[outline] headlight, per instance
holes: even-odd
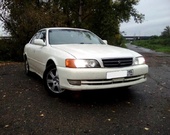
[[[140,56],[142,57],[136,57],[134,63],[136,65],[138,65],[145,64],[145,60],[144,57]]]
[[[100,66],[97,60],[91,59],[84,60],[70,59],[66,59],[65,62],[66,67],[73,68],[96,68],[100,67]]]

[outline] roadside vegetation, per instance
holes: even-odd
[[[13,41],[12,43],[11,39],[0,39],[0,62],[3,61],[17,61],[17,56],[16,58],[17,50],[20,50],[18,49],[14,46],[13,45]]]
[[[144,40],[136,40],[131,43],[133,44],[147,48],[154,50],[158,52],[161,52],[170,53],[170,26],[167,26],[161,34],[161,36],[151,36],[150,39]]]

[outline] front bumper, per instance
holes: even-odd
[[[144,65],[131,66],[127,67],[119,68],[73,68],[57,67],[58,73],[59,73],[60,83],[61,88],[69,90],[78,91],[85,90],[89,90],[106,89],[113,88],[124,87],[133,85],[144,82],[147,80],[146,75],[148,72],[148,66],[144,64]],[[123,71],[130,71],[128,70],[133,70],[133,75],[124,77],[115,78],[111,78],[107,79],[107,74],[108,72]],[[79,84],[75,84],[70,82],[79,82]]]

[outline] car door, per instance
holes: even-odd
[[[26,47],[27,49],[27,57],[29,64],[30,69],[35,70],[36,61],[35,56],[36,58],[35,54],[35,50],[36,46],[33,41],[39,37],[40,33],[41,32],[37,32],[32,38],[29,43],[28,43]]]
[[[35,62],[34,67],[37,73],[41,75],[42,75],[45,69],[46,64],[47,52],[46,54],[48,46],[46,45],[40,45],[34,44],[33,51],[33,55],[32,55]],[[34,40],[37,39],[42,39],[45,43],[46,41],[46,32],[45,30],[41,30],[39,34]]]

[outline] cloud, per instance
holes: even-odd
[[[145,19],[143,23],[141,24],[136,24],[132,18],[129,23],[122,23],[120,29],[121,31],[125,31],[126,35],[143,35],[147,36],[152,35],[160,35],[162,31],[163,31],[166,26],[170,26],[170,10],[169,6],[170,4],[170,0],[141,0],[137,6],[135,8],[141,13],[145,14]]]

